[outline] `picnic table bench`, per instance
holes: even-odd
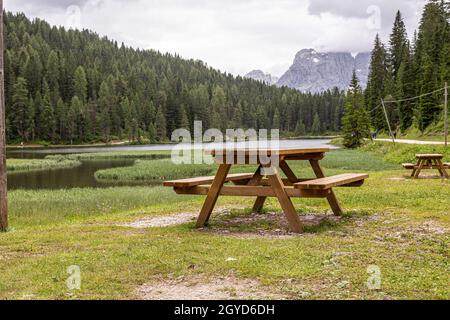
[[[417,164],[407,163],[403,163],[403,167],[408,170],[412,170],[411,178],[412,177],[416,179],[419,178],[421,171],[427,169],[434,169],[439,171],[441,177],[449,179],[449,176],[446,170],[450,169],[450,163],[442,163],[443,155],[441,154],[416,154]]]
[[[324,148],[319,149],[246,149],[224,150],[215,150],[209,151],[219,167],[215,176],[167,181],[162,184],[167,187],[173,187],[176,194],[206,195],[206,199],[199,215],[196,226],[200,228],[206,226],[219,196],[233,196],[256,197],[253,208],[253,212],[261,212],[267,197],[277,197],[292,231],[298,233],[302,232],[303,226],[290,198],[294,197],[305,198],[326,198],[334,214],[341,215],[342,211],[334,192],[333,187],[361,187],[369,175],[352,173],[342,174],[326,178],[319,162],[329,150]],[[287,161],[309,161],[317,179],[299,179],[288,165]],[[255,173],[228,174],[233,164],[246,165],[259,165]],[[266,161],[267,156],[276,159],[276,163]],[[284,173],[287,178],[281,178],[280,171]]]

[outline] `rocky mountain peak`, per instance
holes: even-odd
[[[354,54],[347,52],[319,52],[314,49],[303,49],[296,54],[292,65],[286,73],[279,79],[267,74],[260,70],[255,70],[247,74],[245,77],[250,78],[266,83],[270,85],[285,86],[305,92],[317,93],[338,87],[341,90],[347,90],[349,86],[353,70],[355,70],[362,87],[365,88],[367,84],[371,54],[370,52],[365,52]]]
[[[355,57],[349,52],[319,52],[313,49],[303,49],[296,54],[293,64],[285,74],[280,79],[277,84],[279,86],[287,86],[305,92],[309,92],[316,93],[337,87],[342,90],[347,90],[350,82],[353,70],[356,70],[357,75],[360,80],[362,87],[366,87],[370,60],[370,52],[358,53]]]
[[[243,77],[251,79],[265,83],[269,85],[273,85],[277,83],[279,79],[279,78],[273,76],[260,70],[253,70]]]

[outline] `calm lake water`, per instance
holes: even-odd
[[[134,159],[115,159],[113,160],[93,160],[83,161],[80,166],[73,168],[67,168],[52,170],[46,170],[26,172],[13,172],[8,174],[8,187],[10,190],[19,189],[53,189],[94,187],[101,188],[114,186],[133,185],[153,185],[150,183],[141,182],[133,183],[106,183],[97,181],[94,175],[96,171],[103,169],[130,166],[134,164]],[[105,147],[43,148],[33,148],[17,150],[7,150],[7,158],[26,159],[37,159],[44,158],[48,155],[63,154],[70,154],[125,151],[151,151],[170,150],[175,146],[172,144],[166,144],[162,145],[123,146]],[[319,139],[314,139],[310,140],[281,140],[279,143],[281,148],[318,148],[316,147],[334,148],[328,144],[331,140]],[[247,143],[237,143],[237,147],[245,147]],[[207,148],[213,148],[215,144],[209,144]]]

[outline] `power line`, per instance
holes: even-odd
[[[436,90],[432,92],[423,94],[422,95],[410,98],[398,100],[386,100],[383,102],[387,103],[402,102],[414,100],[425,96],[431,95],[438,92],[445,90],[445,88],[441,88],[441,89]]]
[[[384,103],[388,103],[403,102],[414,100],[425,96],[431,95],[438,92],[445,90],[445,88],[441,88],[431,92],[423,94],[419,96],[398,100],[383,100]],[[371,113],[382,106],[381,104],[378,104],[376,107],[369,111],[369,113]]]
[[[376,106],[376,107],[369,111],[369,113],[371,113],[377,109],[382,105],[380,104]]]

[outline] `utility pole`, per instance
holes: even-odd
[[[8,214],[7,191],[6,157],[6,149],[5,126],[5,105],[4,82],[4,46],[3,23],[3,0],[0,0],[0,10],[1,8],[0,17],[0,231],[7,231],[8,225]]]
[[[395,138],[392,131],[388,116],[385,106],[384,101],[385,100],[381,99],[382,105],[384,112],[385,116],[388,126],[390,134],[390,136],[392,137],[392,141],[395,145]]]
[[[448,84],[449,83],[445,82],[445,90],[444,113],[444,133],[445,145],[447,148],[448,144]]]

